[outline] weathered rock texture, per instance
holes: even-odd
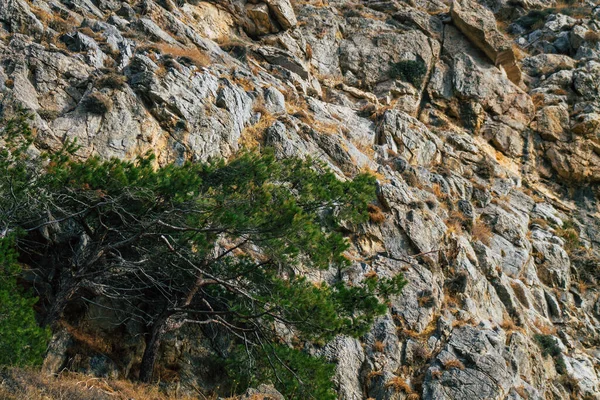
[[[511,81],[516,84],[521,83],[521,71],[517,63],[510,39],[505,36],[496,29],[496,21],[491,11],[486,9],[474,0],[454,0],[452,4],[451,13],[453,23],[458,27],[461,32],[465,35],[491,59],[495,65],[503,67]]]
[[[279,157],[310,155],[327,163],[340,177],[371,170],[379,179],[378,204],[384,214],[352,233],[354,265],[343,276],[358,285],[368,273],[386,277],[403,272],[409,283],[403,294],[391,302],[389,311],[361,341],[343,337],[312,351],[338,363],[336,381],[341,399],[470,399],[599,399],[600,333],[600,87],[600,13],[587,2],[550,11],[531,11],[557,5],[555,1],[456,0],[324,1],[144,1],[0,0],[0,100],[4,117],[20,106],[32,112],[38,149],[58,149],[66,140],[77,138],[81,148],[77,155],[129,158],[153,149],[160,164],[229,157],[243,146],[271,146]],[[140,336],[145,327],[106,312],[106,299],[97,299],[81,320],[88,330],[116,339],[115,352],[72,355],[84,347],[77,335],[62,331],[56,337],[46,367],[55,370],[65,367],[84,372],[130,376],[140,358]],[[162,348],[161,365],[185,387],[218,388],[207,364],[223,342],[202,330],[187,328],[171,335]],[[560,356],[545,356],[538,342],[542,335],[560,347]],[[327,280],[336,275],[332,270],[319,278]]]

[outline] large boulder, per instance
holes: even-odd
[[[521,70],[517,64],[515,54],[512,48],[510,40],[503,35],[496,27],[496,21],[492,12],[472,0],[455,0],[451,9],[451,14],[452,20],[461,32],[465,35],[491,59],[496,66],[502,66],[506,72],[510,80],[516,84],[521,83]]]
[[[297,22],[296,16],[293,8],[289,0],[266,0],[267,5],[275,17],[277,21],[284,29],[288,29],[292,28],[296,26]]]

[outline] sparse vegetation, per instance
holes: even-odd
[[[480,219],[477,219],[475,223],[472,228],[471,233],[472,237],[487,246],[490,246],[492,235],[492,231],[490,227],[484,222]]]
[[[109,112],[112,108],[112,102],[109,97],[104,94],[100,92],[92,92],[86,96],[81,100],[81,104],[84,111],[94,114],[99,115],[103,115]]]
[[[585,37],[585,40],[591,43],[599,43],[600,41],[600,33],[592,30],[588,30],[585,34],[584,39]]]
[[[421,60],[403,60],[390,65],[389,76],[393,79],[399,79],[412,84],[415,88],[420,89],[422,86],[424,78],[427,72],[426,64]]]
[[[553,358],[557,372],[560,374],[564,374],[566,371],[566,367],[563,360],[561,356],[562,352],[558,345],[557,340],[551,335],[540,334],[536,334],[534,338],[542,350],[542,356],[549,356]]]
[[[403,392],[404,393],[409,394],[413,393],[413,392],[409,384],[402,378],[398,376],[395,376],[389,380],[385,385],[386,387],[391,388],[394,392],[399,393]]]
[[[167,55],[171,57],[176,58],[182,63],[195,66],[199,69],[210,65],[211,61],[209,56],[205,53],[201,51],[196,47],[186,47],[171,45],[164,43],[156,43],[149,47],[149,48],[157,51],[163,55]]]
[[[578,231],[575,224],[571,221],[564,221],[562,227],[556,229],[556,234],[565,240],[565,244],[564,249],[570,254],[576,250],[582,247]]]
[[[123,380],[114,380],[92,377],[83,374],[64,372],[55,377],[44,374],[35,369],[6,368],[0,370],[0,398],[4,400],[128,400],[133,399],[156,400],[190,400],[199,398],[184,396],[174,391],[169,391],[157,385],[145,385]]]
[[[373,380],[384,375],[382,370],[373,370],[369,372],[366,377],[368,382],[370,383]]]
[[[385,215],[381,209],[381,208],[374,204],[369,204],[368,207],[369,218],[371,222],[376,224],[380,224],[384,222],[386,218]]]
[[[97,82],[97,88],[121,89],[126,85],[127,80],[125,76],[112,72],[99,78]]]
[[[464,364],[459,360],[457,359],[449,359],[442,362],[444,369],[448,370],[451,369],[455,368],[460,370],[464,370],[465,368]]]
[[[383,353],[385,349],[385,344],[381,341],[378,340],[374,342],[373,346],[373,350],[376,352],[378,352]]]

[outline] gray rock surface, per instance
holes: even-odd
[[[312,157],[325,163],[341,180],[361,172],[374,173],[383,220],[348,228],[352,265],[341,276],[359,286],[367,274],[387,277],[402,273],[408,282],[403,294],[390,300],[388,311],[363,338],[338,337],[330,343],[304,348],[336,364],[335,382],[340,399],[543,399],[600,398],[600,293],[598,271],[600,263],[600,60],[598,12],[586,1],[573,8],[533,11],[557,6],[558,2],[541,0],[369,1],[221,1],[178,2],[146,0],[139,2],[68,0],[0,0],[0,113],[7,118],[20,106],[32,113],[36,152],[60,148],[66,140],[77,139],[80,146],[76,156],[131,159],[152,149],[159,164],[230,157],[244,147],[273,147],[276,157]],[[204,334],[182,330],[166,339],[161,361],[182,387],[214,389],[219,385],[209,373],[210,359],[216,354]],[[110,314],[94,308],[88,310],[89,329],[124,336],[129,355],[113,365],[114,353],[82,358],[81,371],[130,379],[139,360],[141,329],[134,321],[116,321],[118,332],[97,317]],[[45,362],[48,372],[64,367],[67,351],[77,351],[70,336],[61,331],[56,334]],[[554,357],[543,354],[538,335],[554,337],[561,353]],[[281,398],[272,388],[260,387],[242,395]],[[332,280],[335,275],[328,270],[319,279]]]

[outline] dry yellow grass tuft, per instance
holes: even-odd
[[[373,370],[368,373],[366,377],[368,382],[370,383],[372,380],[378,377],[383,376],[383,371],[379,370]]]
[[[523,328],[515,324],[513,320],[509,318],[507,318],[503,320],[503,321],[500,325],[500,327],[504,330],[508,332],[518,331],[520,332],[524,332]]]
[[[373,350],[376,352],[378,352],[383,353],[385,349],[385,344],[381,341],[378,340],[374,342],[373,346]]]
[[[471,232],[472,238],[477,240],[484,244],[484,245],[489,246],[491,242],[492,232],[491,228],[489,226],[479,219],[478,219],[473,226]]]
[[[533,323],[534,325],[538,330],[540,334],[545,335],[555,335],[557,331],[556,327],[547,325],[542,321],[539,319],[535,319]]]
[[[264,136],[265,130],[272,126],[276,119],[273,115],[268,112],[263,112],[261,116],[259,121],[255,124],[250,126],[245,127],[241,135],[239,142],[241,146],[249,149],[259,147],[264,141]]]
[[[600,42],[600,33],[596,32],[592,30],[588,30],[585,34],[584,38],[585,38],[586,41],[588,41],[592,43],[596,43]]]
[[[454,368],[462,370],[466,369],[465,368],[464,364],[459,360],[457,359],[449,359],[451,360],[447,360],[442,363],[443,365],[446,370]]]
[[[178,58],[185,62],[186,61],[194,65],[199,68],[205,67],[210,65],[211,61],[209,56],[200,50],[196,47],[184,47],[172,45],[164,43],[157,43],[150,46],[154,49],[157,49],[161,54],[168,55]]]
[[[413,393],[413,392],[408,383],[402,378],[398,376],[395,376],[389,380],[385,385],[386,387],[391,388],[397,393],[403,392],[409,394]]]
[[[370,221],[376,224],[380,224],[384,222],[386,218],[385,214],[382,212],[381,208],[376,205],[372,204],[369,204],[367,208],[368,208],[368,212]]]
[[[440,379],[443,374],[443,372],[442,371],[438,369],[435,369],[431,371],[431,375],[432,379],[436,380]]]
[[[372,270],[370,271],[365,274],[365,278],[370,278],[377,277],[378,275],[376,271],[374,270]]]

